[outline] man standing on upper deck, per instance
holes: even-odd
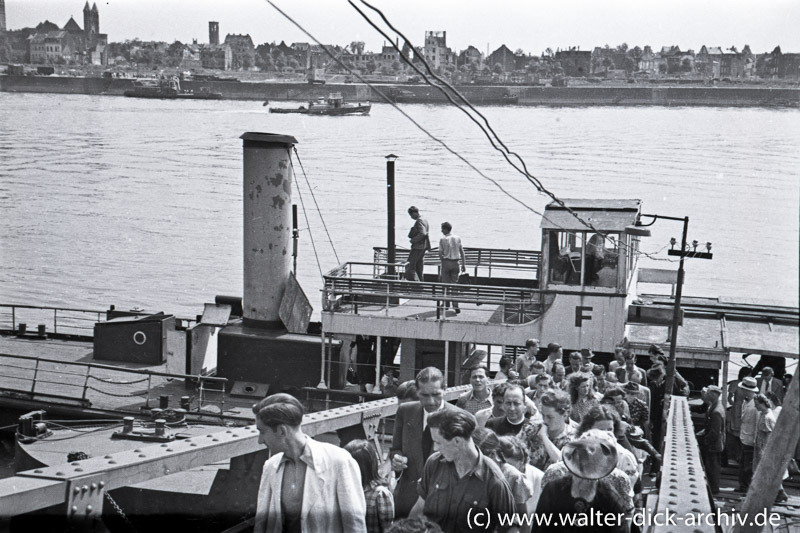
[[[415,222],[408,235],[410,242],[410,250],[406,272],[406,279],[410,281],[423,281],[424,259],[426,251],[431,249],[429,234],[429,226],[427,221],[422,218],[417,207],[411,206],[408,210],[409,215]]]
[[[439,242],[439,253],[441,264],[441,273],[440,282],[458,284],[459,272],[465,272],[466,268],[466,261],[464,252],[460,237],[451,233],[452,229],[452,225],[448,222],[441,223],[441,228],[443,235]],[[456,314],[461,313],[457,301],[452,301]],[[445,311],[449,306],[449,301],[445,301],[444,305]],[[459,270],[459,260],[462,262]]]

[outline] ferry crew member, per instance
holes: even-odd
[[[301,427],[304,412],[299,400],[287,394],[279,393],[263,399],[253,406],[260,443],[268,447],[273,456],[264,463],[258,497],[254,533],[260,533],[361,532],[366,533],[366,507],[359,466],[347,451],[336,446],[316,441],[304,434]]]
[[[400,473],[394,493],[396,519],[407,516],[417,499],[417,483],[422,474],[425,463],[433,451],[433,442],[428,421],[430,415],[441,410],[462,410],[444,401],[443,384],[443,376],[440,370],[434,367],[426,367],[418,373],[415,380],[419,401],[408,402],[398,406],[395,421],[392,448],[389,454],[393,471]]]
[[[509,528],[498,524],[497,519],[498,514],[510,516],[516,511],[513,495],[500,468],[494,461],[483,455],[473,441],[472,437],[477,422],[472,414],[460,410],[442,410],[432,414],[428,419],[432,437],[438,449],[426,463],[418,488],[419,499],[415,505],[412,514],[421,513],[441,526],[443,531],[499,530],[504,532]],[[478,510],[490,513],[491,519],[479,522],[469,518]]]
[[[423,281],[424,259],[426,251],[431,249],[429,234],[429,226],[427,221],[422,218],[417,207],[411,206],[408,210],[409,215],[415,222],[408,235],[411,244],[406,273],[406,279],[410,281]]]

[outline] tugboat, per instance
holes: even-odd
[[[286,114],[291,113],[313,115],[327,115],[331,116],[348,115],[368,115],[371,109],[371,103],[362,104],[346,103],[341,93],[332,93],[326,98],[320,98],[316,101],[309,101],[308,107],[302,106],[295,109],[283,108],[270,108],[269,112]]]
[[[138,80],[134,81],[133,89],[124,92],[124,96],[128,97],[147,98],[170,99],[194,99],[215,100],[224,99],[221,93],[213,92],[207,87],[202,87],[196,92],[181,89],[180,82],[176,76],[168,79],[156,80]]]

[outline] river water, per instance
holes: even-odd
[[[0,302],[102,308],[109,304],[193,316],[217,294],[242,294],[242,132],[256,131],[292,134],[340,261],[370,261],[372,246],[385,245],[385,154],[397,153],[397,243],[405,244],[409,222],[404,209],[414,203],[435,228],[448,219],[467,246],[539,249],[539,216],[519,205],[418,130],[389,105],[375,104],[370,117],[314,117],[268,114],[258,101],[164,101],[95,96],[0,93]],[[606,107],[564,108],[487,107],[482,110],[502,139],[525,159],[531,172],[562,198],[640,198],[644,212],[690,218],[689,240],[712,241],[714,260],[687,260],[685,294],[798,303],[798,246],[800,113],[793,110],[710,108]],[[403,109],[519,199],[540,212],[548,201],[502,160],[478,129],[456,109],[442,106],[406,105]],[[315,240],[323,272],[338,264],[300,170],[298,182],[308,209],[309,224],[301,217],[299,280],[317,308],[321,279],[309,237],[309,228]],[[681,223],[658,221],[641,248],[663,259],[671,236],[680,240]],[[678,265],[644,258],[642,266],[674,269]]]

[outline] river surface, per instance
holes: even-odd
[[[419,206],[434,231],[444,219],[450,221],[467,246],[539,249],[541,217],[519,205],[417,129],[389,105],[374,105],[370,117],[314,117],[268,114],[258,101],[165,101],[96,96],[0,93],[0,302],[97,308],[134,306],[192,317],[218,294],[240,295],[242,286],[242,132],[255,131],[292,134],[340,261],[371,261],[373,246],[385,246],[385,155],[397,153],[397,243],[403,246],[410,222],[404,211],[409,204]],[[712,241],[714,260],[687,260],[685,294],[798,304],[798,214],[800,210],[800,112],[793,110],[710,108],[610,107],[566,108],[481,107],[501,138],[525,159],[529,168],[547,187],[563,198],[642,198],[644,212],[690,218],[689,240]],[[404,105],[404,110],[536,212],[549,202],[507,164],[475,126],[451,106]],[[308,209],[308,225],[301,215],[299,280],[317,309],[321,279],[308,231],[313,234],[323,272],[338,264],[299,167],[297,181]],[[670,237],[681,238],[680,222],[658,221],[641,248],[665,260]],[[678,265],[644,258],[642,266],[676,269]]]

